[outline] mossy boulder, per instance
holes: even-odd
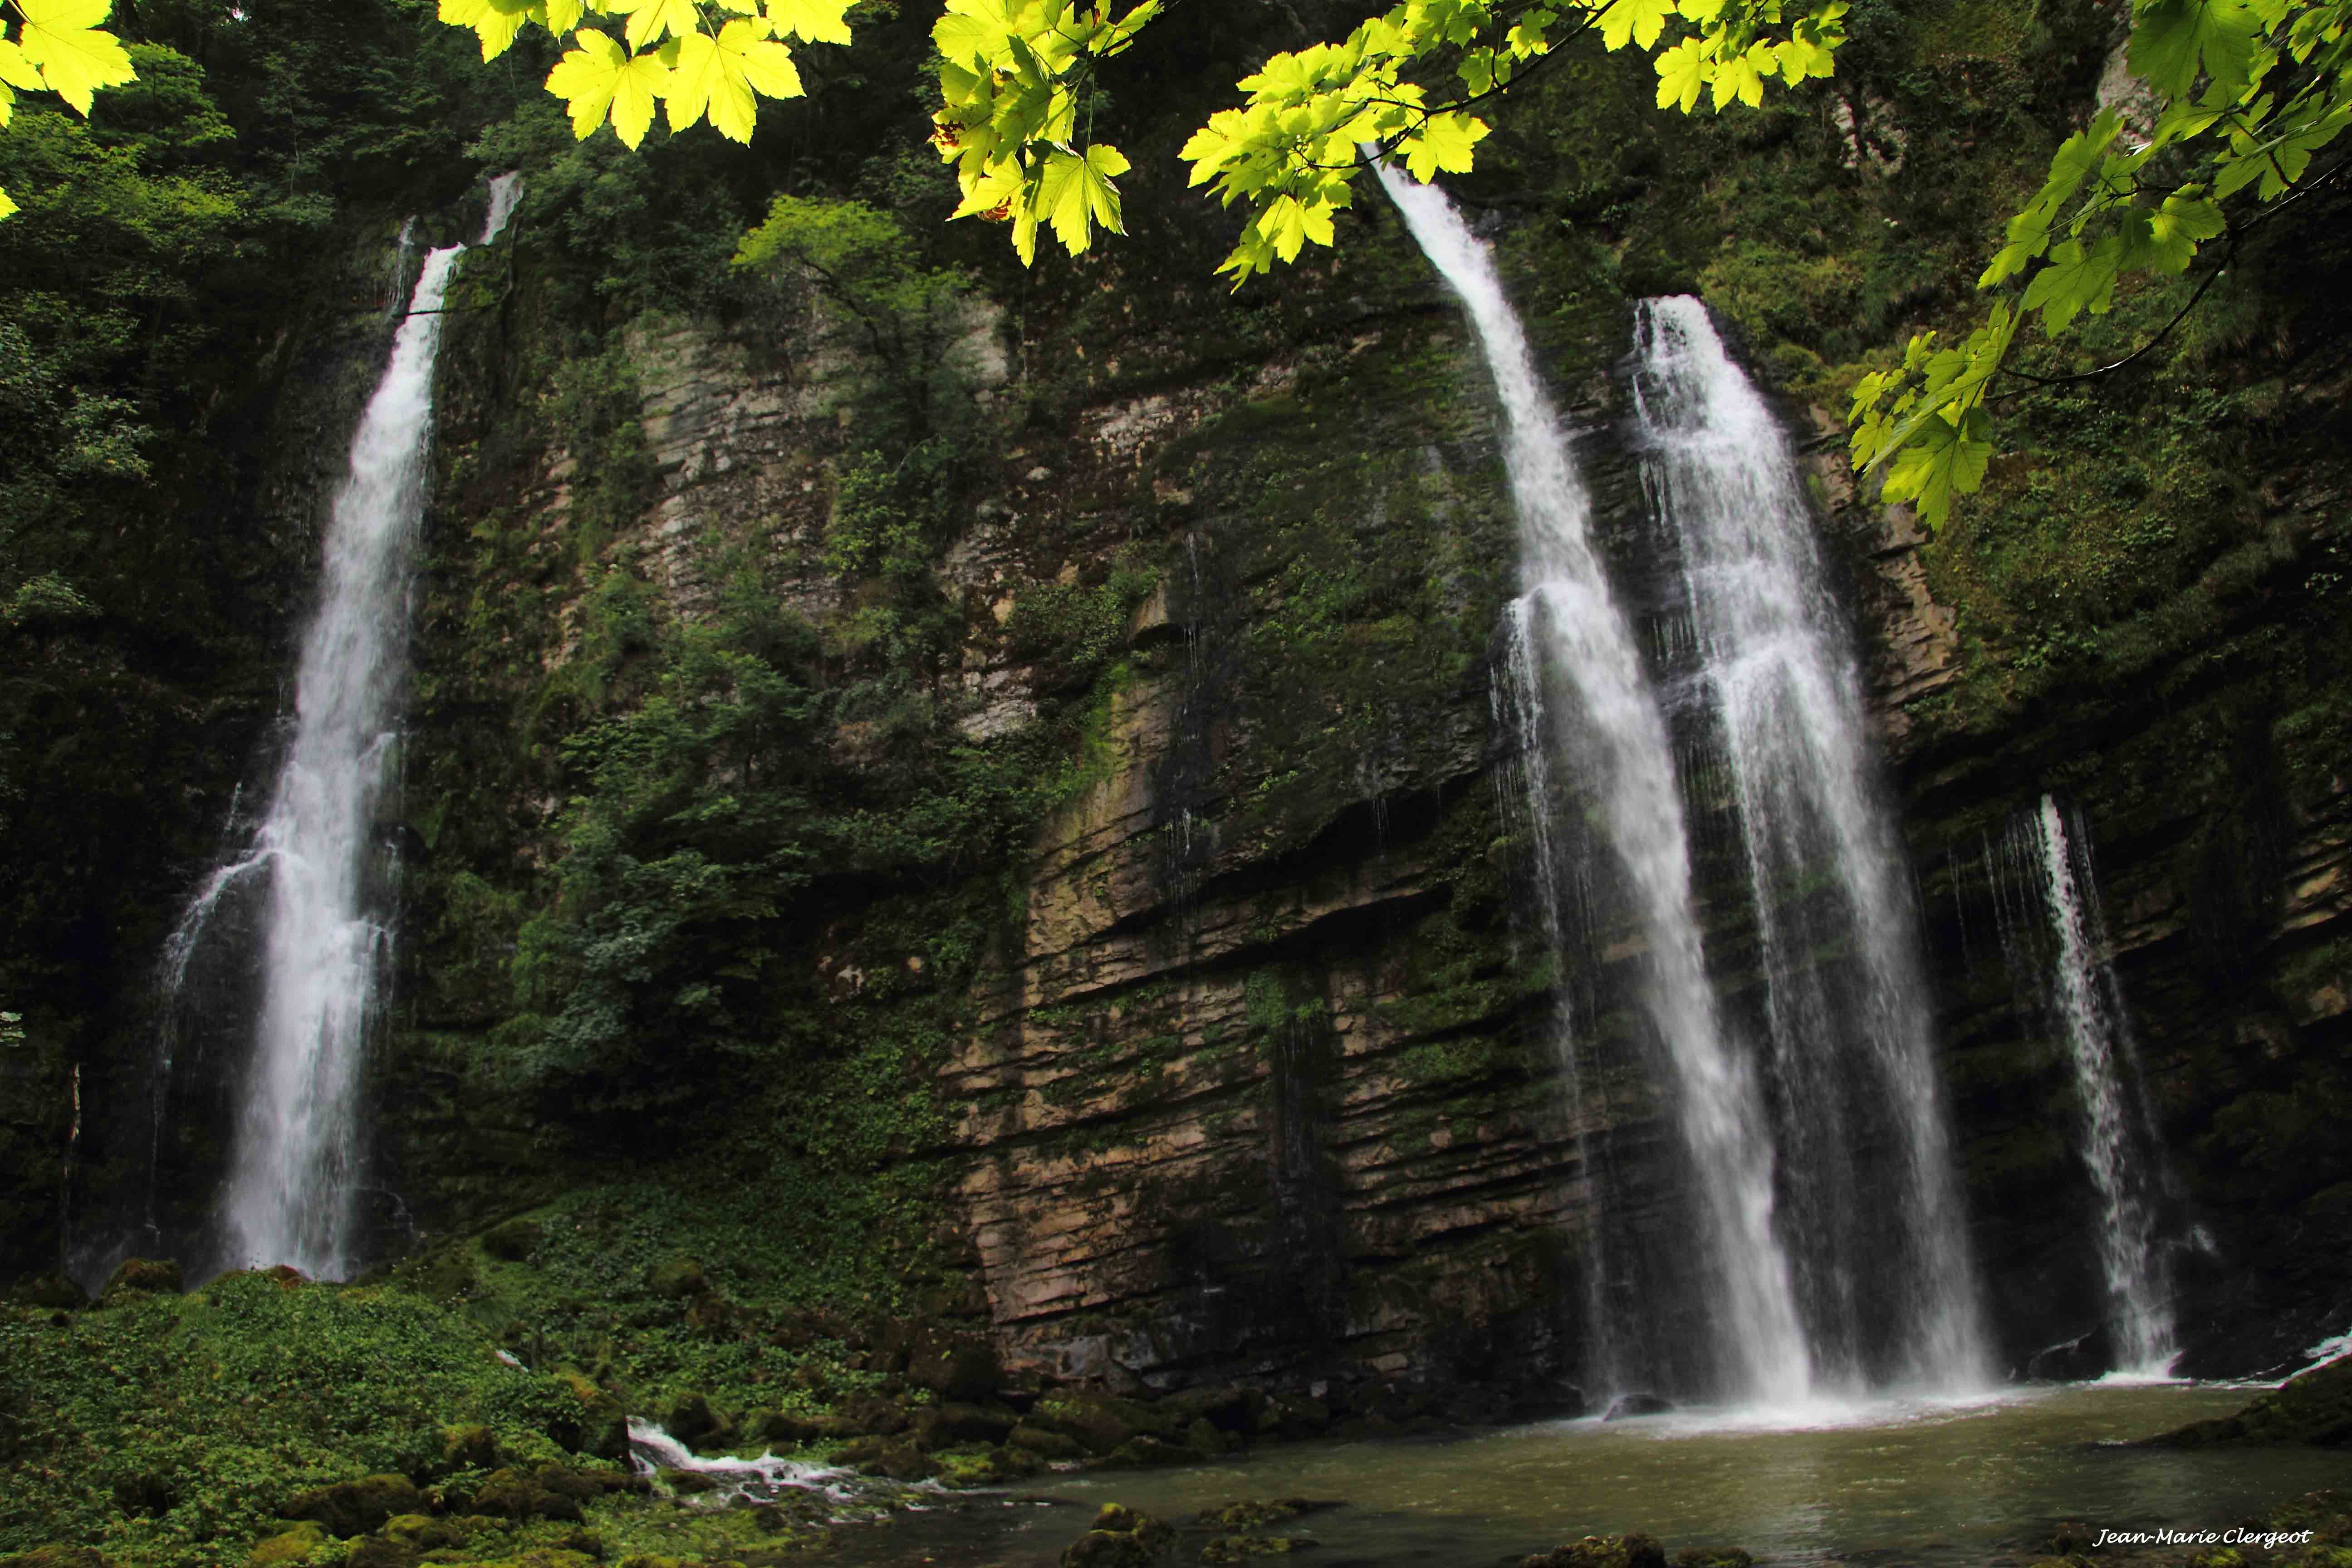
[[[662,1424],[671,1436],[699,1453],[730,1446],[734,1426],[714,1409],[705,1395],[698,1393],[685,1394],[673,1403]]]
[[[1668,1568],[1664,1549],[1656,1540],[1643,1533],[1606,1536],[1590,1536],[1545,1552],[1532,1554],[1520,1560],[1518,1568]]]
[[[629,1479],[617,1473],[591,1471],[561,1465],[543,1465],[534,1468],[507,1468],[492,1472],[472,1494],[464,1511],[482,1516],[515,1520],[546,1519],[576,1521],[583,1520],[583,1505],[610,1491],[628,1489]]]
[[[110,1301],[134,1295],[153,1294],[179,1294],[183,1289],[183,1272],[177,1260],[127,1258],[118,1267],[100,1291],[100,1300]]]
[[[945,1485],[962,1488],[987,1487],[1019,1480],[1034,1475],[1045,1467],[1043,1461],[1024,1449],[1001,1445],[989,1445],[950,1449],[932,1456],[940,1467],[940,1479]]]
[[[912,1414],[909,1428],[915,1445],[927,1452],[974,1444],[996,1444],[1005,1440],[1016,1423],[1009,1412],[992,1411],[978,1405],[955,1402],[920,1408]]]
[[[1065,1550],[1060,1560],[1062,1568],[1148,1568],[1175,1545],[1175,1531],[1168,1522],[1116,1503],[1103,1505],[1090,1529]]]
[[[414,1568],[422,1554],[415,1544],[385,1537],[373,1537],[361,1542],[343,1561],[341,1568]]]
[[[2300,1445],[2334,1447],[2352,1445],[2352,1355],[2307,1370],[2268,1394],[2262,1395],[2235,1415],[2200,1421],[2147,1441],[2147,1446],[2189,1447]]]
[[[425,1512],[426,1500],[406,1476],[385,1472],[313,1489],[297,1495],[284,1511],[287,1519],[314,1522],[333,1535],[345,1538],[375,1532],[394,1516]]]
[[[1263,1536],[1245,1534],[1227,1534],[1213,1538],[1202,1547],[1199,1559],[1202,1563],[1218,1564],[1237,1563],[1258,1557],[1285,1555],[1309,1549],[1319,1543],[1309,1538],[1288,1536]]]
[[[1088,1454],[1086,1447],[1076,1439],[1059,1431],[1042,1426],[1030,1420],[1024,1419],[1015,1425],[1007,1438],[1008,1445],[1030,1453],[1045,1461],[1066,1461],[1084,1458]]]
[[[1673,1558],[1675,1568],[1752,1568],[1753,1559],[1749,1552],[1738,1547],[1695,1547],[1684,1549]]]
[[[920,1332],[908,1346],[906,1374],[910,1382],[937,1393],[944,1401],[976,1402],[993,1397],[1003,1385],[1003,1369],[993,1346],[983,1337],[933,1328]]]
[[[711,1289],[707,1274],[698,1261],[688,1257],[674,1256],[652,1266],[647,1271],[646,1285],[650,1293],[664,1300],[687,1300],[708,1293]]]
[[[560,1373],[559,1379],[568,1397],[564,1413],[549,1426],[548,1436],[572,1452],[611,1460],[625,1459],[630,1451],[626,1412],[619,1397],[576,1371]]]
[[[845,1446],[835,1456],[835,1463],[856,1468],[859,1473],[901,1481],[926,1479],[940,1473],[941,1465],[907,1440],[871,1436],[861,1438]]]
[[[246,1568],[295,1568],[311,1561],[312,1557],[330,1539],[326,1531],[315,1523],[306,1521],[290,1530],[265,1538],[255,1545],[246,1558]]]
[[[1039,1431],[1057,1434],[1080,1445],[1087,1453],[1108,1457],[1142,1435],[1166,1439],[1168,1417],[1137,1402],[1083,1392],[1069,1392],[1041,1400],[1023,1420],[1022,1426]]]
[[[61,1274],[37,1274],[22,1279],[8,1292],[8,1300],[19,1305],[51,1310],[74,1310],[88,1305],[89,1298],[78,1283]]]
[[[1297,1517],[1316,1506],[1304,1499],[1289,1498],[1267,1500],[1240,1500],[1216,1507],[1202,1510],[1198,1516],[1199,1522],[1204,1526],[1228,1531],[1244,1531]]]
[[[493,1258],[509,1261],[524,1261],[537,1250],[543,1235],[542,1227],[537,1221],[518,1217],[505,1221],[484,1233],[480,1239],[483,1251]]]
[[[444,1427],[441,1433],[441,1454],[436,1472],[444,1476],[461,1470],[495,1470],[501,1466],[502,1460],[495,1433],[487,1426],[476,1424]]]

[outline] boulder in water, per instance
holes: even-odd
[[[1148,1568],[1175,1544],[1175,1531],[1169,1522],[1115,1503],[1104,1504],[1088,1531],[1064,1552],[1061,1560],[1062,1568]]]
[[[1197,1518],[1202,1525],[1231,1531],[1247,1530],[1296,1517],[1318,1506],[1305,1499],[1285,1498],[1269,1500],[1240,1500],[1220,1506],[1202,1510]]]
[[[2197,1422],[2148,1441],[2145,1446],[2179,1447],[2301,1445],[2331,1447],[2352,1446],[2352,1356],[2346,1356],[2306,1371],[2254,1401],[2235,1415]]]
[[[1605,1422],[1669,1413],[1675,1408],[1675,1404],[1663,1396],[1645,1393],[1632,1393],[1620,1395],[1613,1400],[1603,1417]]]
[[[2070,1340],[2044,1347],[2029,1356],[2025,1369],[2026,1379],[2038,1382],[2074,1382],[2096,1379],[2112,1369],[2115,1363],[2112,1337],[2106,1326],[2103,1324]]]
[[[1661,1543],[1645,1534],[1589,1536],[1549,1552],[1528,1555],[1521,1560],[1517,1568],[1667,1568],[1665,1556]]]
[[[1752,1568],[1753,1559],[1750,1553],[1738,1547],[1685,1548],[1672,1559],[1675,1568]]]

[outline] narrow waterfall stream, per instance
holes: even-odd
[[[1691,888],[1687,836],[1664,725],[1629,625],[1615,602],[1589,532],[1589,502],[1487,247],[1472,235],[1443,193],[1383,166],[1380,177],[1416,239],[1466,308],[1505,412],[1505,457],[1519,522],[1522,594],[1511,614],[1527,661],[1525,734],[1580,769],[1598,806],[1602,837],[1623,875],[1647,962],[1640,1005],[1675,1073],[1675,1110],[1700,1211],[1704,1279],[1719,1395],[1776,1405],[1801,1404],[1813,1393],[1813,1362],[1797,1308],[1791,1267],[1773,1225],[1775,1155],[1761,1089],[1748,1063],[1727,1043],[1706,974]],[[1538,867],[1538,881],[1551,898],[1566,875],[1559,867]],[[1539,854],[1557,839],[1538,834]]]
[[[1891,809],[1874,767],[1855,654],[1843,609],[1830,593],[1801,478],[1787,441],[1761,396],[1730,358],[1700,301],[1675,296],[1639,307],[1633,388],[1646,490],[1679,560],[1701,699],[1734,800],[1760,952],[1780,1158],[1780,1231],[1792,1254],[1801,1309],[1820,1372],[1846,1384],[1898,1383],[1947,1390],[1984,1385],[1990,1372],[1932,1045],[1918,921]],[[1869,1165],[1864,1152],[1881,1144],[1899,1152]]]
[[[261,939],[261,997],[228,1173],[218,1205],[219,1261],[225,1267],[289,1264],[314,1278],[341,1279],[351,1272],[359,1162],[356,1088],[390,933],[383,920],[377,811],[396,772],[398,700],[404,676],[414,550],[421,518],[443,298],[463,245],[434,249],[425,258],[385,370],[350,446],[349,470],[326,528],[319,607],[304,638],[298,665],[295,731],[267,812],[240,866],[268,867],[270,885]],[[480,245],[497,238],[519,197],[516,175],[495,178]],[[200,919],[226,879],[216,873],[190,915]]]
[[[2146,1110],[2134,1097],[2139,1069],[2123,998],[2106,957],[2111,945],[2086,847],[2076,847],[2064,810],[2046,793],[2034,811],[2021,815],[2012,826],[2005,849],[2019,879],[2037,889],[2051,947],[2041,963],[2041,1004],[2064,1047],[2079,1106],[2077,1148],[2100,1208],[2096,1244],[2107,1300],[2107,1321],[2116,1372],[2137,1376],[2166,1375],[2179,1350],[2168,1272],[2157,1228],[2162,1171]],[[2011,950],[2022,945],[2007,931]]]

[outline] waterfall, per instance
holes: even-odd
[[[1700,1309],[1707,1314],[1719,1393],[1771,1405],[1800,1404],[1813,1391],[1813,1362],[1798,1310],[1792,1271],[1775,1228],[1775,1152],[1760,1086],[1748,1062],[1727,1040],[1706,976],[1690,879],[1688,839],[1665,727],[1630,626],[1615,603],[1589,533],[1589,503],[1487,248],[1472,235],[1443,194],[1383,165],[1379,175],[1415,238],[1466,308],[1503,408],[1505,459],[1519,521],[1522,590],[1511,620],[1529,663],[1525,734],[1562,760],[1572,757],[1595,801],[1601,835],[1622,875],[1645,960],[1639,1004],[1673,1071],[1676,1121],[1699,1211]],[[1566,882],[1566,868],[1538,865],[1536,877],[1548,900]],[[1549,854],[1558,838],[1538,833],[1538,855]],[[1545,816],[1550,803],[1535,798],[1530,810]]]
[[[2158,1202],[2165,1177],[2148,1112],[2132,1087],[2140,1081],[2137,1054],[2119,986],[2106,957],[2109,939],[2086,846],[2077,848],[2064,812],[2047,793],[2035,809],[2015,820],[2005,846],[2012,871],[2027,885],[2038,887],[2051,947],[2039,967],[2043,991],[2037,999],[2064,1042],[2081,1117],[2078,1152],[2100,1206],[2097,1250],[2107,1299],[2107,1320],[2116,1372],[2143,1376],[2163,1376],[2178,1352],[2168,1270],[2158,1233]]]
[[[249,851],[210,880],[175,937],[173,963],[180,967],[221,887],[265,864],[270,879],[261,942],[261,994],[228,1175],[219,1202],[220,1260],[229,1267],[289,1264],[315,1278],[341,1279],[351,1271],[360,1154],[355,1092],[390,935],[382,913],[378,813],[396,770],[398,698],[404,681],[414,549],[421,520],[443,296],[463,245],[426,255],[386,368],[351,443],[348,472],[325,530],[320,601],[299,650],[293,739]],[[491,181],[488,216],[478,245],[496,238],[519,195],[514,174]]]
[[[1859,672],[1843,610],[1830,592],[1794,456],[1761,396],[1731,360],[1699,301],[1679,297],[1645,301],[1638,310],[1633,386],[1645,490],[1678,563],[1688,634],[1661,654],[1695,664],[1712,763],[1727,784],[1756,924],[1780,1155],[1780,1231],[1792,1255],[1801,1307],[1820,1370],[1844,1384],[1892,1381],[1939,1388],[1979,1386],[1988,1375],[1976,1289],[1932,1050],[1931,1017],[1909,877],[1867,732]]]

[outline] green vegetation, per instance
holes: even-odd
[[[427,1473],[442,1465],[447,1426],[478,1423],[516,1459],[559,1459],[583,1439],[581,1403],[563,1380],[499,1361],[491,1341],[460,1319],[399,1291],[312,1287],[269,1272],[226,1276],[192,1296],[131,1292],[70,1316],[31,1308],[0,1308],[0,1555],[64,1541],[98,1546],[110,1556],[157,1565],[219,1563],[224,1545],[271,1532],[271,1522],[301,1489],[376,1472]]]

